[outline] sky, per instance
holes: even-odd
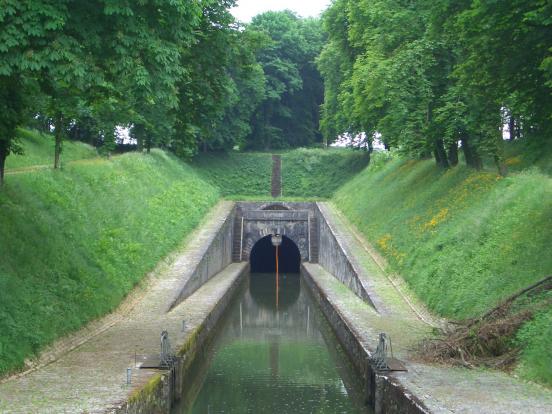
[[[331,2],[331,0],[237,0],[237,6],[231,10],[234,16],[239,20],[246,23],[251,21],[251,18],[260,13],[267,11],[272,11],[289,9],[294,11],[299,15],[303,17],[317,17]]]

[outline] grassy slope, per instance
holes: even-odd
[[[301,197],[311,197],[330,198],[337,189],[368,165],[369,159],[367,153],[348,149],[300,149],[282,153],[282,184],[284,196]]]
[[[202,176],[206,180],[219,188],[222,195],[234,197],[246,196],[270,196],[270,192],[272,167],[272,161],[271,154],[265,153],[244,153],[234,152],[224,153],[211,153],[201,154],[194,158],[191,164]]]
[[[479,315],[506,297],[552,273],[552,179],[535,169],[502,178],[491,172],[476,172],[460,166],[444,173],[436,169],[432,161],[406,161],[395,159],[385,163],[375,163],[339,190],[334,199],[335,203],[389,260],[392,266],[402,274],[416,293],[437,313],[453,318],[466,318]],[[552,311],[542,314],[523,328],[518,337],[524,347],[521,369],[526,377],[552,384],[552,352],[549,345],[552,340]]]
[[[22,146],[24,151],[24,155],[12,155],[7,158],[6,165],[6,169],[16,169],[39,165],[53,165],[54,149],[54,141],[52,136],[34,131],[20,128],[16,133],[21,140]],[[79,142],[67,141],[63,143],[62,162],[68,162],[83,159],[89,159],[97,156],[96,150],[92,146]]]
[[[155,266],[158,261],[176,247],[186,234],[191,231],[219,197],[218,191],[203,180],[193,169],[160,151],[155,151],[150,155],[130,154],[114,158],[110,161],[100,160],[67,166],[63,171],[44,170],[10,176],[0,194],[0,258],[0,374],[21,366],[23,360],[60,335],[78,328],[88,321],[112,310],[142,277]]]
[[[285,199],[328,198],[334,193],[336,189],[352,177],[368,164],[368,158],[365,153],[344,149],[332,149],[328,150],[314,149],[299,149],[282,153],[282,173],[283,195]],[[265,198],[270,197],[271,188],[272,158],[271,153],[247,153],[231,152],[229,153],[210,153],[198,155],[191,164],[204,178],[214,185],[219,187],[222,195],[235,199]]]

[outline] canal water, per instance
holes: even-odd
[[[178,404],[172,409],[172,414],[255,413],[367,413],[360,384],[356,380],[352,367],[330,328],[298,274],[280,274],[276,288],[276,274],[251,274],[221,322],[215,337],[195,361],[190,377],[184,384],[185,393]]]

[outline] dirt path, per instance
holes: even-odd
[[[51,169],[53,169],[52,165],[34,165],[25,167],[5,169],[5,175],[13,175],[29,173]],[[70,161],[62,163],[62,167],[65,165],[89,165],[107,162],[110,160],[104,158],[98,157],[90,158]]]

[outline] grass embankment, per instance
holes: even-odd
[[[202,175],[202,177],[213,185],[219,188],[222,195],[231,198],[247,198],[253,196],[269,197],[271,190],[272,158],[271,154],[265,153],[218,152],[216,153],[202,153],[195,157],[191,163],[192,167]]]
[[[368,163],[369,159],[366,153],[347,149],[299,149],[282,152],[282,186],[283,200],[323,199],[331,197],[338,188],[365,167]],[[251,153],[229,152],[200,154],[190,163],[201,175],[213,185],[218,187],[223,195],[231,199],[266,199],[271,197],[272,153]]]
[[[478,172],[462,167],[457,167],[445,172],[438,170],[432,161],[407,161],[396,158],[386,162],[376,162],[338,191],[333,201],[361,231],[388,259],[393,269],[400,272],[414,291],[422,298],[433,311],[450,318],[461,319],[479,316],[509,296],[552,273],[552,178],[535,169],[501,178],[492,172]],[[525,324],[513,341],[523,348],[519,370],[524,377],[552,385],[552,310],[540,311],[533,320]]]
[[[129,154],[114,158],[66,165],[63,171],[43,170],[10,176],[0,194],[0,374],[21,367],[24,360],[61,335],[77,329],[85,323],[114,309],[122,299],[158,261],[171,252],[198,223],[219,197],[218,190],[203,180],[191,167],[156,149],[149,155]]]
[[[17,131],[17,135],[20,139],[24,154],[20,155],[10,155],[6,161],[6,170],[21,169],[36,166],[52,166],[53,164],[55,142],[53,136],[35,131],[19,128]],[[95,148],[85,143],[73,141],[66,141],[63,143],[62,162],[65,163],[73,161],[93,158],[97,156],[97,152]]]
[[[367,166],[370,157],[363,151],[354,151],[350,149],[330,149],[299,149],[282,153],[282,191],[284,196],[297,197],[307,197],[330,198],[336,190]]]

